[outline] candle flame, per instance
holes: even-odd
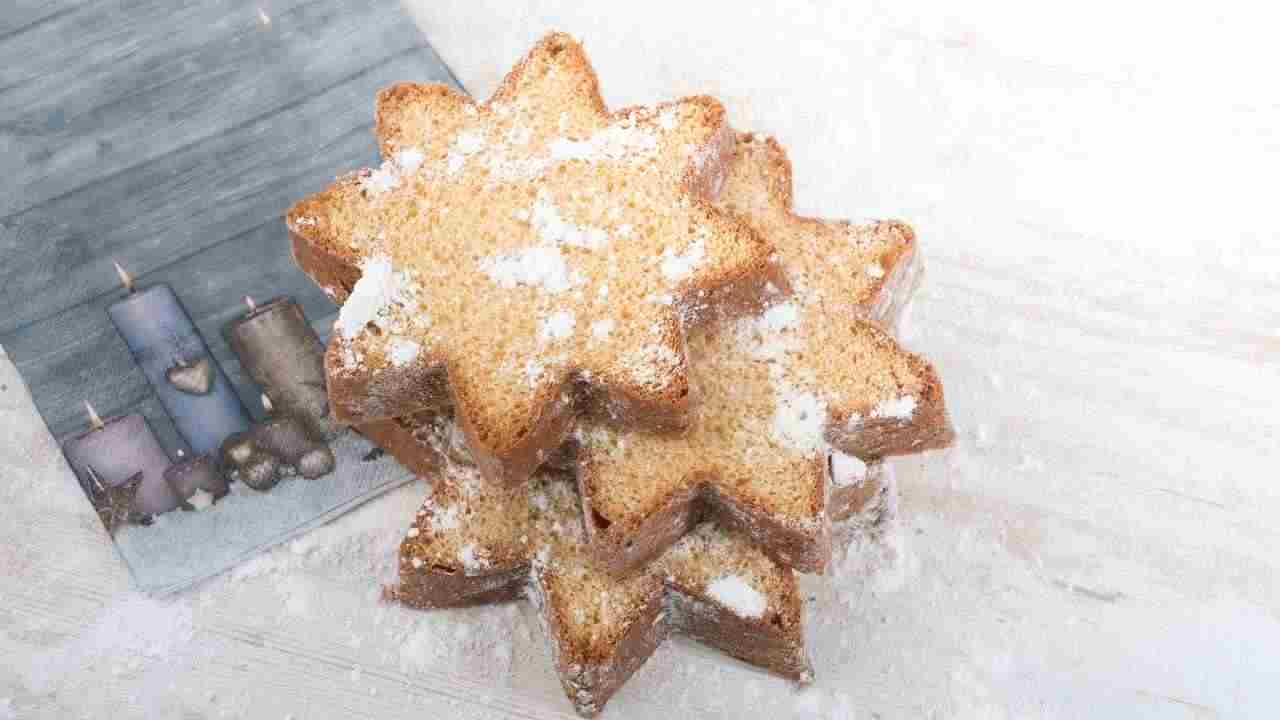
[[[265,11],[265,10],[259,7],[257,10],[259,20],[263,26],[270,26],[271,22],[271,18]]]
[[[96,431],[104,428],[105,424],[100,417],[92,405],[85,399],[84,405],[88,415],[91,429]]]
[[[260,395],[261,403],[265,412],[269,414],[273,412],[274,407],[269,397],[264,393]]]
[[[247,295],[243,297],[246,304],[251,312],[256,311],[257,306],[255,302],[251,296]]]
[[[117,262],[113,260],[113,265],[118,275],[123,286],[132,294],[135,290],[133,276]]]

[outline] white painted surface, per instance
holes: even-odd
[[[834,579],[808,579],[817,683],[804,693],[690,643],[667,644],[610,704],[606,717],[735,716],[746,707],[765,717],[1265,718],[1280,715],[1280,529],[1280,221],[1275,217],[1280,117],[1273,11],[1259,4],[1154,11],[1110,3],[958,5],[912,0],[842,10],[830,2],[761,9],[651,0],[617,6],[410,0],[419,24],[465,85],[484,96],[530,42],[551,26],[582,36],[615,106],[699,91],[721,96],[738,126],[777,134],[792,152],[800,210],[833,216],[892,215],[912,221],[921,235],[928,273],[904,337],[939,364],[960,438],[955,450],[898,462],[902,522],[887,544],[854,553]],[[410,487],[173,602],[138,598],[21,392],[9,363],[0,364],[0,600],[0,717],[547,717],[568,716],[537,626],[522,608],[415,614],[377,604],[377,582],[391,571],[395,541],[414,512],[422,488]]]

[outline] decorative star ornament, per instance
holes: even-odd
[[[692,97],[652,107],[607,112],[599,93],[596,76],[580,45],[567,35],[551,34],[537,44],[484,103],[476,103],[444,86],[401,84],[384,89],[377,98],[376,130],[384,161],[380,168],[346,176],[290,209],[287,220],[297,264],[343,305],[325,359],[331,405],[338,420],[360,424],[453,404],[484,475],[510,482],[522,481],[565,437],[578,410],[586,405],[603,409],[621,424],[679,428],[688,420],[687,373],[683,336],[687,326],[758,296],[765,284],[783,282],[767,243],[745,223],[704,199],[718,188],[733,140],[721,105],[709,97]]]
[[[865,468],[865,461],[944,446],[952,440],[939,378],[929,362],[902,349],[877,323],[892,324],[913,289],[918,273],[914,232],[898,221],[858,224],[796,216],[791,210],[791,169],[782,148],[772,140],[742,134],[719,203],[744,217],[775,246],[795,292],[789,296],[780,291],[761,313],[692,332],[688,340],[694,406],[688,430],[683,434],[622,432],[606,423],[584,422],[578,430],[578,474],[594,555],[609,570],[621,575],[655,557],[708,514],[744,532],[782,563],[810,573],[823,570],[831,555],[829,500]]]
[[[81,486],[97,513],[109,535],[113,538],[118,527],[128,524],[148,525],[151,521],[150,516],[136,512],[133,508],[133,501],[141,485],[144,474],[140,471],[118,485],[107,485],[90,465],[86,470],[86,477],[81,478]]]

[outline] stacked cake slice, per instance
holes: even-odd
[[[331,408],[431,483],[429,493],[401,548],[401,581],[387,596],[413,607],[435,608],[529,598],[539,607],[564,689],[580,714],[594,715],[671,630],[685,633],[742,660],[803,682],[813,675],[804,648],[795,572],[822,572],[832,554],[833,522],[880,516],[894,493],[882,457],[943,447],[952,439],[938,375],[925,360],[902,349],[889,332],[920,276],[914,233],[900,222],[855,224],[794,216],[789,163],[776,141],[731,131],[719,102],[705,96],[608,113],[582,47],[568,36],[553,34],[536,44],[486,103],[478,104],[441,86],[398,85],[379,93],[375,118],[384,164],[345,177],[290,209],[288,223],[296,261],[343,306],[325,354]]]

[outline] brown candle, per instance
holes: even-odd
[[[68,440],[63,445],[64,454],[83,485],[90,480],[90,472],[94,473],[99,482],[112,487],[123,484],[137,473],[142,473],[141,483],[134,500],[134,507],[141,514],[151,515],[166,512],[178,507],[180,500],[164,480],[164,472],[171,462],[142,415],[134,414],[102,420],[86,401],[86,409],[89,415],[90,430]]]
[[[276,414],[297,417],[317,437],[329,439],[341,432],[342,427],[333,422],[329,413],[323,362],[324,346],[308,323],[302,309],[291,297],[281,297],[260,306],[246,296],[249,312],[243,317],[232,321],[224,329],[224,334],[248,374],[270,399]]]

